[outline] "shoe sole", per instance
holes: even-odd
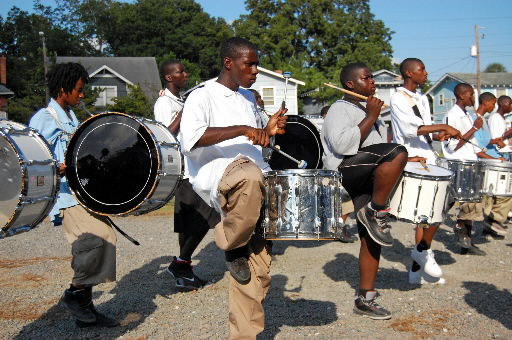
[[[205,284],[206,285],[200,287],[190,286],[183,285],[178,282],[180,282],[179,278],[177,278],[167,267],[166,272],[169,274],[175,279],[175,286],[178,288],[190,290],[198,290],[207,285]]]
[[[364,211],[364,207],[357,212],[357,216],[358,218],[361,222],[368,232],[369,236],[371,237],[373,241],[382,246],[389,247],[393,246],[393,242],[389,243],[386,243],[381,240],[374,235],[372,229],[368,227],[368,222],[365,215]]]
[[[376,316],[368,314],[362,311],[361,311],[355,307],[354,306],[353,311],[354,313],[360,315],[364,317],[367,317],[374,320],[386,320],[391,319],[392,315],[384,316]]]

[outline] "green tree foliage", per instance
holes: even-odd
[[[107,106],[107,111],[126,113],[126,114],[153,119],[154,118],[153,111],[153,107],[147,98],[142,90],[139,85],[128,85],[129,89],[129,94],[125,97],[118,97],[113,99],[115,104]]]
[[[485,68],[484,72],[489,73],[507,72],[505,66],[500,63],[491,63]]]

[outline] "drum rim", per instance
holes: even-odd
[[[466,165],[467,164],[478,164],[476,163],[482,164],[482,162],[478,160],[462,160],[443,158],[438,158],[443,161],[447,161],[449,163],[462,164]]]
[[[74,189],[72,189],[70,185],[69,188],[79,203],[87,210],[93,213],[104,216],[120,216],[127,215],[133,212],[141,206],[154,192],[159,182],[159,171],[161,167],[161,157],[162,157],[160,149],[157,146],[157,170],[156,175],[151,188],[147,195],[134,207],[124,212],[118,213],[106,213],[95,210],[86,206],[82,200],[81,196],[76,193]],[[75,131],[71,136],[66,149],[65,156],[64,158],[66,163],[68,159],[69,144],[74,137],[85,124],[87,122],[98,119],[105,116],[114,115],[119,115],[124,116],[136,121],[146,129],[146,130],[151,136],[154,142],[156,139],[152,131],[145,126],[142,121],[137,119],[137,118],[124,113],[117,112],[111,111],[107,111],[95,115],[88,118],[81,123],[79,125]],[[67,163],[66,168],[67,170]]]
[[[512,169],[512,162],[503,162],[499,160],[494,160],[488,159],[490,160],[482,160],[482,163],[484,167],[484,169],[490,169],[494,168],[505,169]]]
[[[312,177],[310,175],[324,174],[328,176],[341,177],[341,173],[335,170],[321,169],[287,169],[285,170],[272,170],[263,173],[265,177],[275,176],[280,177],[284,177],[288,175],[299,175],[306,174],[310,176],[302,176],[305,177]]]
[[[421,179],[439,181],[450,181],[453,176],[453,172],[450,171],[451,175],[441,176],[430,176],[418,174],[404,170],[402,175],[405,177]]]

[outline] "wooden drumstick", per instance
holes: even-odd
[[[431,171],[427,166],[424,160],[419,160],[419,162],[426,171],[431,172]]]
[[[330,83],[324,83],[324,85],[338,90],[345,93],[353,96],[357,98],[362,99],[366,101],[369,98],[365,96],[343,88],[338,87]],[[385,108],[390,107],[386,104],[382,104],[384,105],[381,107]]]

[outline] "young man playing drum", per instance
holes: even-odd
[[[344,88],[364,96],[369,96],[366,103],[361,103],[362,100],[348,95],[332,104],[326,117],[321,133],[321,138],[324,150],[323,161],[324,167],[329,170],[337,170],[341,172],[343,185],[351,197],[354,205],[361,244],[359,258],[359,287],[355,301],[354,312],[373,319],[391,319],[391,313],[376,303],[377,292],[374,287],[380,259],[381,246],[392,246],[393,240],[387,220],[388,209],[387,205],[390,193],[398,180],[407,161],[407,151],[402,145],[386,143],[383,138],[385,127],[379,117],[383,102],[373,96],[376,90],[372,74],[364,63],[352,63],[342,69],[340,79]]]
[[[396,93],[391,96],[390,104],[391,108],[391,120],[393,132],[393,141],[405,146],[411,158],[409,161],[425,161],[429,164],[435,164],[436,156],[432,148],[432,139],[439,140],[449,137],[460,137],[459,131],[445,124],[432,124],[429,105],[427,97],[417,92],[418,87],[426,82],[428,74],[422,61],[415,58],[407,58],[400,65],[400,71],[404,80],[403,86],[398,88]],[[409,272],[409,282],[415,284],[426,282],[421,278],[425,273],[431,277],[440,279],[433,282],[441,283],[442,270],[438,265],[430,248],[434,236],[440,225],[433,225],[426,228],[417,226],[415,238],[416,245],[411,252],[413,263]]]
[[[244,39],[235,37],[229,39],[222,44],[220,53],[222,69],[217,81],[208,83],[190,94],[185,104],[180,129],[180,141],[183,151],[189,158],[189,166],[190,182],[196,192],[222,215],[222,220],[215,228],[215,240],[218,247],[226,252],[226,263],[231,274],[229,293],[229,316],[230,338],[253,338],[264,329],[264,311],[262,303],[270,284],[269,272],[271,259],[269,246],[255,231],[263,203],[265,190],[263,183],[262,169],[269,168],[263,159],[261,146],[269,145],[269,136],[284,133],[287,109],[281,109],[270,118],[265,128],[258,128],[256,121],[256,108],[253,94],[239,87],[249,88],[256,80],[258,60],[256,46]]]
[[[102,216],[93,215],[77,203],[69,188],[66,177],[61,177],[60,190],[55,206],[50,212],[49,217],[53,222],[60,214],[66,238],[71,245],[72,258],[71,265],[74,271],[70,287],[66,289],[61,300],[75,318],[79,327],[95,326],[112,327],[117,326],[118,322],[100,313],[96,310],[92,301],[92,287],[100,283],[114,281],[116,277],[116,235],[114,231]],[[49,91],[52,97],[47,107],[40,110],[31,118],[29,126],[39,131],[44,138],[48,141],[59,163],[60,175],[65,175],[64,156],[70,136],[76,129],[78,125],[78,120],[70,107],[78,105],[84,96],[83,91],[85,85],[89,78],[87,72],[80,64],[74,63],[56,64],[47,76]]]
[[[220,220],[220,215],[203,201],[192,188],[188,178],[187,156],[184,156],[184,177],[176,191],[175,197],[174,220],[174,229],[179,235],[179,245],[180,249],[179,256],[174,258],[167,270],[176,280],[176,286],[180,288],[193,289],[199,289],[207,283],[195,275],[191,265],[191,258],[194,252],[207,233],[209,229],[214,227]],[[184,101],[180,94],[180,90],[187,86],[188,76],[182,63],[175,60],[162,62],[160,73],[165,83],[165,89],[156,102],[154,108],[155,119],[168,127],[175,136],[179,130]]]

